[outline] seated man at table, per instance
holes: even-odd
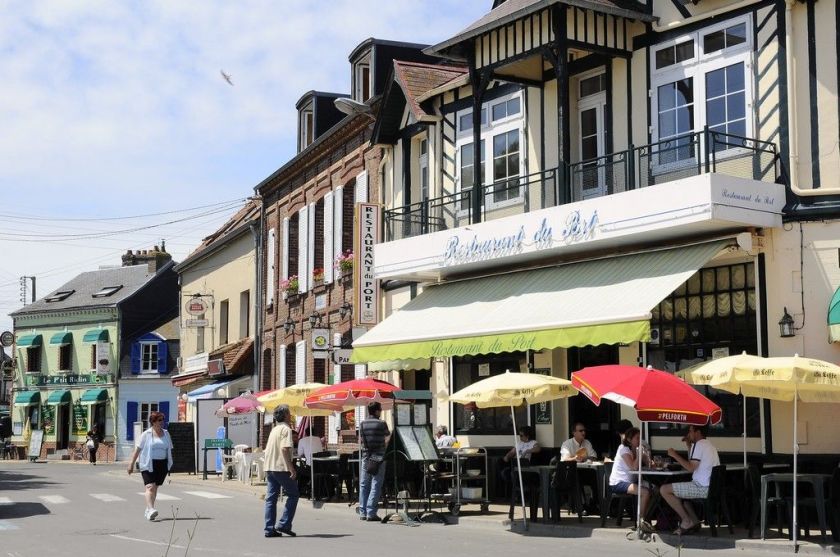
[[[631,494],[640,496],[640,508],[642,517],[646,514],[650,498],[651,488],[647,482],[643,482],[640,490],[638,472],[639,468],[638,451],[641,440],[640,429],[631,426],[623,435],[622,442],[617,451],[614,464],[609,479],[609,487],[612,492],[618,494]],[[649,531],[653,531],[652,526],[642,518],[641,522],[642,527]],[[649,465],[649,459],[642,453],[642,465]]]
[[[448,428],[444,425],[440,425],[436,427],[435,438],[436,447],[440,449],[445,448],[449,448],[453,447],[454,443],[456,442],[456,438],[448,434]]]
[[[561,447],[561,460],[566,461],[576,460],[582,462],[588,459],[595,459],[597,455],[591,443],[585,438],[586,434],[586,429],[584,423],[576,422],[572,429],[572,437],[564,442]]]
[[[686,505],[683,500],[698,499],[703,499],[707,497],[713,467],[718,466],[720,462],[717,450],[706,438],[704,427],[691,425],[685,439],[692,444],[688,459],[683,458],[674,448],[668,448],[668,455],[678,463],[686,470],[692,473],[692,480],[688,482],[681,482],[663,485],[660,492],[665,501],[677,512],[681,520],[677,533],[682,534],[692,533],[698,531],[700,527],[700,521],[690,504]]]
[[[312,435],[307,435],[298,441],[297,450],[297,455],[306,460],[307,465],[312,466],[312,454],[324,451],[323,443],[319,437]]]

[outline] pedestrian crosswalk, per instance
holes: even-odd
[[[40,499],[47,503],[56,504],[65,504],[70,502],[70,500],[60,495],[45,495],[43,496],[39,496],[39,500]]]
[[[157,497],[157,501],[178,501],[193,497],[208,499],[229,499],[233,498],[232,496],[208,491],[183,491],[180,496],[167,493],[158,492]],[[91,497],[101,502],[106,503],[125,502],[126,498],[116,494],[110,493],[89,493],[84,497]],[[46,504],[55,505],[65,505],[74,501],[63,495],[55,494],[37,496],[39,500]],[[23,503],[32,501],[31,496],[20,495],[20,497],[0,496],[0,505],[12,505],[18,502]],[[144,492],[137,492],[136,495],[143,497],[145,496]]]
[[[105,493],[93,493],[89,495],[94,498],[104,502],[118,502],[125,501],[125,499],[116,495]]]

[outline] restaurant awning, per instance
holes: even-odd
[[[95,403],[107,401],[109,397],[108,390],[106,389],[89,389],[84,392],[80,398],[80,403]]]
[[[49,343],[50,345],[55,346],[68,345],[72,343],[72,334],[68,332],[60,332],[51,336]]]
[[[395,371],[426,370],[431,369],[431,362],[429,358],[418,358],[414,359],[392,360],[373,362],[368,362],[367,367],[368,371],[380,372]]]
[[[64,389],[60,390],[55,390],[51,392],[46,401],[46,404],[52,405],[67,404],[72,402],[72,396],[70,390]]]
[[[107,329],[94,329],[86,332],[83,337],[83,343],[105,342],[109,342],[109,334]]]
[[[718,241],[561,265],[552,267],[450,282],[427,287],[423,292],[354,342],[351,362],[360,362],[483,354],[565,347],[647,341],[650,337],[650,311],[732,241]]]
[[[233,380],[229,380],[227,381],[222,381],[202,386],[187,393],[188,399],[191,402],[197,399],[213,398],[214,392],[218,389],[226,386],[233,382]]]
[[[26,335],[22,335],[18,337],[16,344],[17,348],[40,347],[42,344],[42,334],[28,334]]]
[[[14,403],[16,405],[21,405],[26,406],[39,404],[41,399],[39,391],[20,391],[15,394]]]

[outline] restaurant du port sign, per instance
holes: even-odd
[[[379,243],[380,219],[380,205],[372,203],[356,203],[356,228],[354,252],[358,258],[357,264],[353,267],[356,274],[354,279],[359,288],[355,289],[355,315],[356,323],[360,325],[374,325],[378,322],[379,312],[379,281],[375,278],[374,259],[374,246]]]

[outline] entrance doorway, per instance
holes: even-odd
[[[583,200],[602,196],[607,194],[606,177],[607,167],[602,160],[594,160],[606,154],[606,113],[607,109],[606,94],[606,80],[604,71],[599,71],[593,75],[581,78],[578,83],[579,92],[578,109],[579,131],[578,129],[580,161],[593,161],[584,164],[580,171],[574,178],[575,200]]]
[[[69,445],[70,428],[71,418],[71,405],[67,403],[56,405],[56,450],[60,450],[67,449]]]
[[[619,405],[609,400],[602,400],[600,406],[595,405],[584,396],[576,396],[569,399],[569,423],[570,427],[577,422],[583,423],[587,431],[586,437],[592,444],[599,457],[606,453],[612,458],[618,448],[619,440],[616,431],[620,417],[620,409]],[[614,345],[600,345],[577,348],[570,348],[568,352],[568,366],[570,373],[590,366],[618,364],[618,347]]]

